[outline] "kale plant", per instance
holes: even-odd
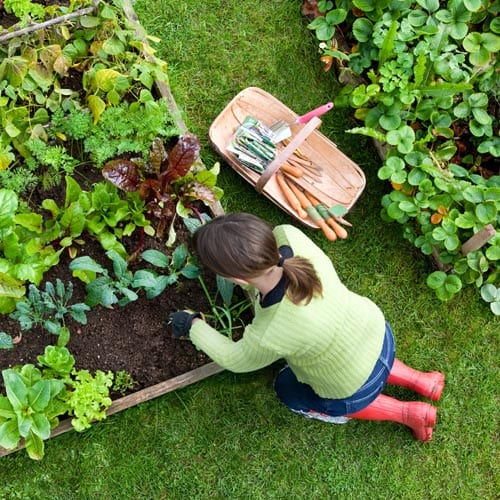
[[[91,308],[85,304],[81,303],[69,304],[73,291],[73,284],[69,281],[66,287],[60,279],[57,279],[55,287],[51,282],[46,282],[44,291],[30,283],[28,296],[23,300],[16,303],[16,310],[10,314],[11,318],[17,320],[20,324],[22,330],[29,330],[38,324],[51,333],[58,335],[65,324],[65,317],[70,316],[76,321],[82,324],[87,324],[86,312]]]

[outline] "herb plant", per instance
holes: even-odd
[[[128,392],[134,389],[138,382],[133,378],[131,374],[123,370],[119,370],[114,373],[114,377],[113,381],[112,390],[118,392],[123,396]]]

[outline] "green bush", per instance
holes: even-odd
[[[434,256],[440,269],[430,275],[427,282],[441,300],[449,300],[467,283],[479,287],[500,282],[500,178],[498,168],[500,149],[498,106],[498,63],[496,54],[500,48],[498,5],[488,0],[407,0],[403,1],[387,0],[339,0],[317,2],[321,15],[308,24],[320,41],[321,57],[339,60],[339,79],[346,83],[335,104],[355,108],[354,116],[363,123],[347,132],[370,136],[383,145],[384,159],[378,173],[380,179],[390,181],[393,190],[382,198],[382,217],[388,221],[396,221],[403,225],[403,235],[425,254]],[[462,251],[463,244],[485,226],[495,228],[495,233],[487,243],[469,254]]]

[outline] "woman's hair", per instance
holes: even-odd
[[[307,259],[296,256],[281,261],[275,237],[271,225],[256,216],[246,213],[233,213],[217,217],[199,228],[194,235],[196,250],[202,263],[213,272],[225,278],[231,278],[250,279],[259,276],[274,266],[281,265],[287,281],[286,286],[286,295],[295,305],[303,301],[307,304],[316,295],[322,295],[322,285],[313,266]]]

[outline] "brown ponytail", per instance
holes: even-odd
[[[256,216],[246,213],[234,213],[217,217],[195,231],[194,240],[197,252],[202,263],[213,272],[227,278],[250,279],[260,275],[265,271],[274,266],[281,265],[287,281],[287,296],[295,305],[305,301],[306,305],[316,294],[320,295],[322,291],[322,286],[314,268],[307,259],[294,256],[283,261],[280,257],[275,237],[272,231],[272,226]]]
[[[295,256],[284,260],[282,265],[284,273],[287,279],[287,296],[291,302],[297,305],[303,301],[307,305],[314,296],[322,294],[322,285],[314,268],[308,260],[304,258]]]

